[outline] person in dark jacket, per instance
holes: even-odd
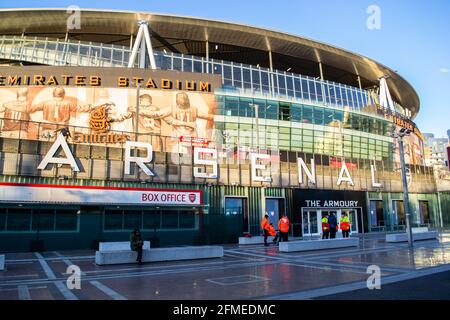
[[[331,212],[330,216],[328,218],[328,222],[330,230],[330,239],[335,239],[336,237],[337,221],[336,214],[335,212]]]
[[[135,229],[131,235],[130,236],[130,246],[132,251],[136,251],[137,253],[137,260],[138,264],[142,264],[142,257],[144,241],[143,241],[141,233],[139,229]]]

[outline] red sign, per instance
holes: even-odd
[[[330,166],[333,168],[342,168],[342,165],[343,161],[333,157],[330,157]],[[358,167],[359,166],[355,163],[349,162],[345,162],[348,169],[357,169]]]

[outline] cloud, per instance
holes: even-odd
[[[446,68],[441,68],[440,71],[442,73],[450,73],[450,69]]]

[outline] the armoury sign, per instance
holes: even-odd
[[[133,141],[125,141],[125,174],[130,176],[132,165],[136,164],[147,176],[152,177],[156,174],[148,167],[153,161],[153,146],[149,143]],[[210,148],[193,147],[193,176],[197,178],[212,179],[218,180],[219,176],[219,167],[218,150]],[[42,160],[38,167],[41,170],[51,169],[51,164],[64,165],[69,165],[75,173],[80,171],[80,170],[63,134],[59,133],[56,140]],[[251,180],[254,182],[271,182],[272,178],[268,174],[269,170],[267,166],[271,160],[269,154],[257,153],[250,153],[250,158]],[[312,158],[309,168],[302,158],[298,158],[297,161],[299,184],[304,184],[304,174],[308,179],[310,184],[316,184],[316,169],[315,160]],[[338,186],[345,182],[351,186],[355,186],[346,162],[342,160],[337,181]],[[376,181],[375,175],[376,167],[371,165],[372,188],[383,188],[382,184]],[[140,157],[133,155],[132,151],[136,149],[141,149],[145,150],[145,156]],[[55,156],[60,148],[64,151],[65,158]]]

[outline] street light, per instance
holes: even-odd
[[[408,243],[410,247],[413,247],[413,238],[411,226],[410,216],[411,216],[409,208],[409,198],[407,181],[406,172],[406,168],[404,154],[403,137],[411,135],[411,130],[403,128],[398,131],[398,134],[393,137],[397,137],[399,145],[401,167],[402,175],[402,179],[404,198],[404,206],[406,217]]]

